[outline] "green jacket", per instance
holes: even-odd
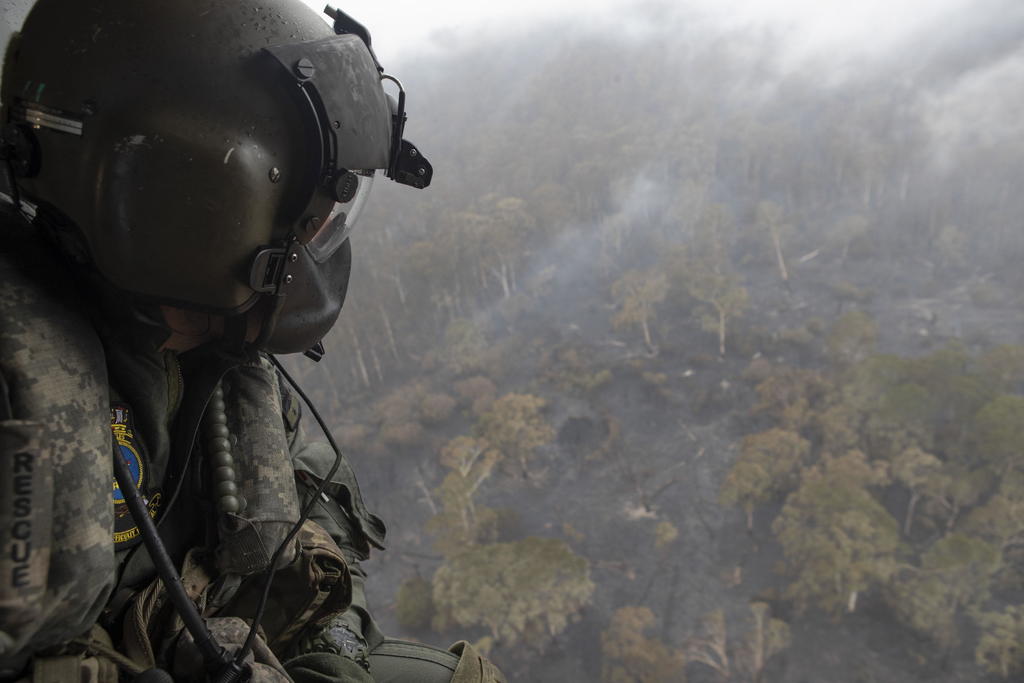
[[[208,609],[231,603],[248,575],[260,569],[336,456],[327,445],[305,438],[301,408],[265,358],[253,357],[241,363],[201,350],[181,356],[160,350],[161,330],[137,319],[116,297],[85,288],[34,231],[8,215],[0,248],[0,527],[8,549],[0,559],[0,681],[22,669],[32,653],[52,653],[99,622],[115,633],[134,598],[152,582],[156,573],[112,482],[111,459],[115,445],[131,460],[133,478],[145,496],[172,557],[181,562],[190,548],[209,549],[213,576]],[[365,508],[350,462],[343,461],[311,516],[339,545],[351,575],[351,607],[344,618],[371,643],[383,639],[366,610],[360,562],[383,545],[385,526]],[[250,505],[233,523],[218,516],[200,419],[211,391],[223,379],[239,485]]]

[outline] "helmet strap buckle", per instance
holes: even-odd
[[[260,249],[255,256],[250,267],[249,285],[254,291],[265,294],[276,294],[280,292],[283,285],[287,283],[290,276],[287,272],[289,261],[289,252],[295,249],[290,245],[285,247],[265,247]]]

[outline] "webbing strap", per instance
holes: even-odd
[[[371,657],[393,657],[402,659],[421,660],[429,662],[445,668],[454,673],[458,665],[459,656],[451,652],[416,643],[394,640],[386,640],[370,652]]]
[[[38,658],[34,659],[32,683],[74,683],[81,680],[82,657],[78,656],[59,656],[53,657]]]
[[[70,655],[53,657],[34,658],[33,665],[32,683],[119,683],[118,666],[112,661],[104,657],[87,657]]]
[[[459,657],[459,663],[453,675],[451,683],[507,683],[505,677],[489,660],[484,657],[470,644],[466,641],[459,641],[448,650]]]

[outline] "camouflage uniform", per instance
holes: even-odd
[[[16,218],[6,215],[0,263],[0,524],[3,530],[0,563],[0,680],[16,680],[33,660],[36,680],[64,680],[75,671],[79,680],[116,680],[116,669],[131,674],[157,664],[188,677],[189,639],[165,598],[148,555],[114,488],[111,461],[115,447],[135,458],[132,476],[160,525],[161,538],[182,569],[183,582],[219,636],[240,644],[262,583],[258,575],[335,458],[327,445],[306,440],[300,431],[301,410],[265,357],[253,356],[242,362],[200,349],[181,356],[157,350],[165,332],[136,320],[114,296],[80,298],[83,289],[54,258],[52,248]],[[367,610],[359,562],[384,545],[384,524],[366,509],[349,462],[343,461],[278,575],[263,627],[266,642],[253,649],[261,680],[331,681],[348,680],[502,680],[496,670],[463,643],[449,652],[384,638]],[[207,439],[199,425],[209,397],[220,385],[235,459],[234,488],[249,506],[239,514],[218,513]]]

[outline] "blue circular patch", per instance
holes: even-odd
[[[139,492],[151,518],[155,520],[159,512],[162,496],[160,490],[146,490],[146,473],[147,461],[143,443],[136,438],[132,416],[134,412],[129,405],[117,402],[111,404],[111,433],[117,448],[115,457],[120,457],[127,467],[133,485]],[[115,550],[120,551],[134,546],[142,541],[141,533],[127,506],[122,490],[114,478],[112,485],[114,516],[113,540]]]
[[[137,489],[141,487],[143,473],[141,460],[134,448],[123,443],[118,444],[121,457],[127,465],[131,476],[132,482]],[[120,488],[119,484],[115,481],[113,487],[113,503],[125,503],[125,498]]]

